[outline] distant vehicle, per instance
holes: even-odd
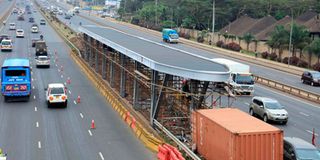
[[[307,83],[311,85],[311,86],[320,85],[320,72],[316,71],[306,71],[302,73],[301,79],[302,83]]]
[[[60,9],[59,8],[58,15],[63,15],[63,11]]]
[[[44,19],[40,19],[40,25],[46,25],[46,21]]]
[[[16,37],[19,38],[23,38],[24,36],[24,30],[22,29],[17,29],[16,32]]]
[[[50,107],[54,104],[61,105],[65,108],[67,107],[68,100],[66,87],[65,87],[63,83],[52,83],[47,85],[49,86],[45,89],[46,91],[46,98],[48,107]]]
[[[283,159],[286,160],[320,160],[320,153],[318,149],[314,146],[306,141],[296,137],[284,137],[284,145],[283,143],[284,148]]]
[[[32,47],[35,47],[36,42],[40,40],[39,38],[33,38],[32,41]]]
[[[250,115],[254,116],[257,115],[262,118],[264,122],[273,121],[277,122],[281,122],[282,124],[286,124],[288,120],[288,113],[280,103],[276,100],[270,98],[262,97],[254,97],[253,96],[252,101],[249,106],[249,111]]]
[[[12,51],[13,47],[12,41],[8,39],[3,39],[0,44],[1,51]]]
[[[176,30],[170,29],[163,29],[162,32],[162,37],[164,42],[173,43],[178,43],[179,41],[179,36]]]
[[[3,35],[0,35],[0,42],[2,42],[2,40],[6,39],[10,39],[9,35],[5,34],[1,34]]]
[[[24,16],[23,15],[19,15],[18,17],[18,21],[24,21]]]
[[[79,13],[80,11],[80,7],[74,7],[74,13]]]
[[[36,59],[36,67],[48,67],[49,69],[50,65],[50,60],[48,56],[37,56]]]
[[[68,13],[64,15],[66,16],[63,18],[67,19],[71,19],[72,15],[71,15]]]
[[[16,28],[16,27],[15,23],[10,23],[9,26],[9,30],[15,30]]]
[[[31,94],[31,79],[30,64],[28,59],[6,59],[3,64],[1,70],[1,89],[2,95],[3,95],[6,102],[12,99],[13,100],[17,100],[21,98],[28,101]]]
[[[38,56],[45,56],[49,55],[47,53],[47,46],[45,41],[41,40],[37,41],[35,43],[35,50],[36,50],[35,54],[36,58]]]
[[[38,33],[39,31],[39,29],[37,25],[33,25],[31,28],[31,32],[34,33]]]
[[[34,18],[32,17],[30,17],[29,20],[30,23],[34,23]]]
[[[249,95],[253,93],[254,91],[254,80],[251,72],[250,71],[250,66],[248,65],[237,62],[231,60],[220,58],[213,58],[215,59],[210,59],[214,62],[222,64],[228,67],[231,73],[229,78],[227,82],[226,82],[231,88],[231,92],[232,90],[233,94],[245,94]]]
[[[18,9],[16,8],[14,8],[13,11],[14,14],[17,14],[18,13]]]

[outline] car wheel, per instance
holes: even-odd
[[[287,124],[287,121],[283,121],[282,124],[285,125]]]
[[[48,101],[47,103],[47,107],[50,108],[51,106],[51,105]]]
[[[263,121],[266,122],[268,122],[268,118],[267,115],[264,115],[263,117]]]
[[[250,108],[249,113],[251,116],[255,116],[255,114],[252,108]]]

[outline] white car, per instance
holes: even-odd
[[[2,52],[3,51],[12,51],[13,47],[12,41],[8,39],[3,39],[1,42],[0,47]]]
[[[16,28],[16,27],[15,23],[10,23],[9,26],[9,30],[15,30]]]
[[[37,26],[33,26],[31,29],[31,32],[34,33],[38,33],[39,31],[38,27]]]
[[[23,38],[24,36],[24,30],[22,29],[17,29],[16,32],[16,37],[19,38]]]
[[[36,67],[43,67],[41,66],[45,67],[48,67],[49,69],[50,65],[50,60],[48,56],[39,56],[37,57],[36,58]]]
[[[46,89],[46,99],[48,107],[50,107],[54,104],[61,106],[65,108],[67,107],[68,100],[67,94],[67,90],[63,83],[50,83]]]

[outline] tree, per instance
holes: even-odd
[[[301,26],[294,23],[292,27],[292,52],[294,57],[296,57],[296,49],[300,49],[300,58],[302,53],[303,48],[307,46],[310,41],[309,33],[304,26]]]
[[[249,50],[249,46],[251,42],[255,39],[254,35],[251,34],[251,33],[247,33],[243,35],[243,39],[246,43],[247,45],[247,50]]]
[[[282,54],[284,49],[288,47],[289,41],[289,36],[290,34],[288,30],[286,30],[284,26],[281,25],[277,26],[276,26],[273,32],[272,31],[269,40],[267,41],[267,45],[271,47],[273,49],[278,49],[279,51],[279,58],[282,59]]]
[[[317,60],[318,64],[320,60],[320,38],[316,38],[318,39],[313,40],[311,44],[306,47],[305,50],[307,50],[309,54],[309,67],[311,66],[311,62],[312,54],[315,54],[318,58],[318,62]]]

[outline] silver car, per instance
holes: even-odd
[[[288,113],[280,103],[276,100],[270,98],[262,97],[253,97],[249,107],[249,112],[252,116],[256,116],[256,115],[264,119],[262,120],[266,122],[270,121],[281,122],[282,124],[286,124],[288,120]]]
[[[50,65],[50,58],[49,60],[48,56],[40,56],[36,57],[36,66],[38,67],[43,66],[44,67],[48,67],[49,69]]]

